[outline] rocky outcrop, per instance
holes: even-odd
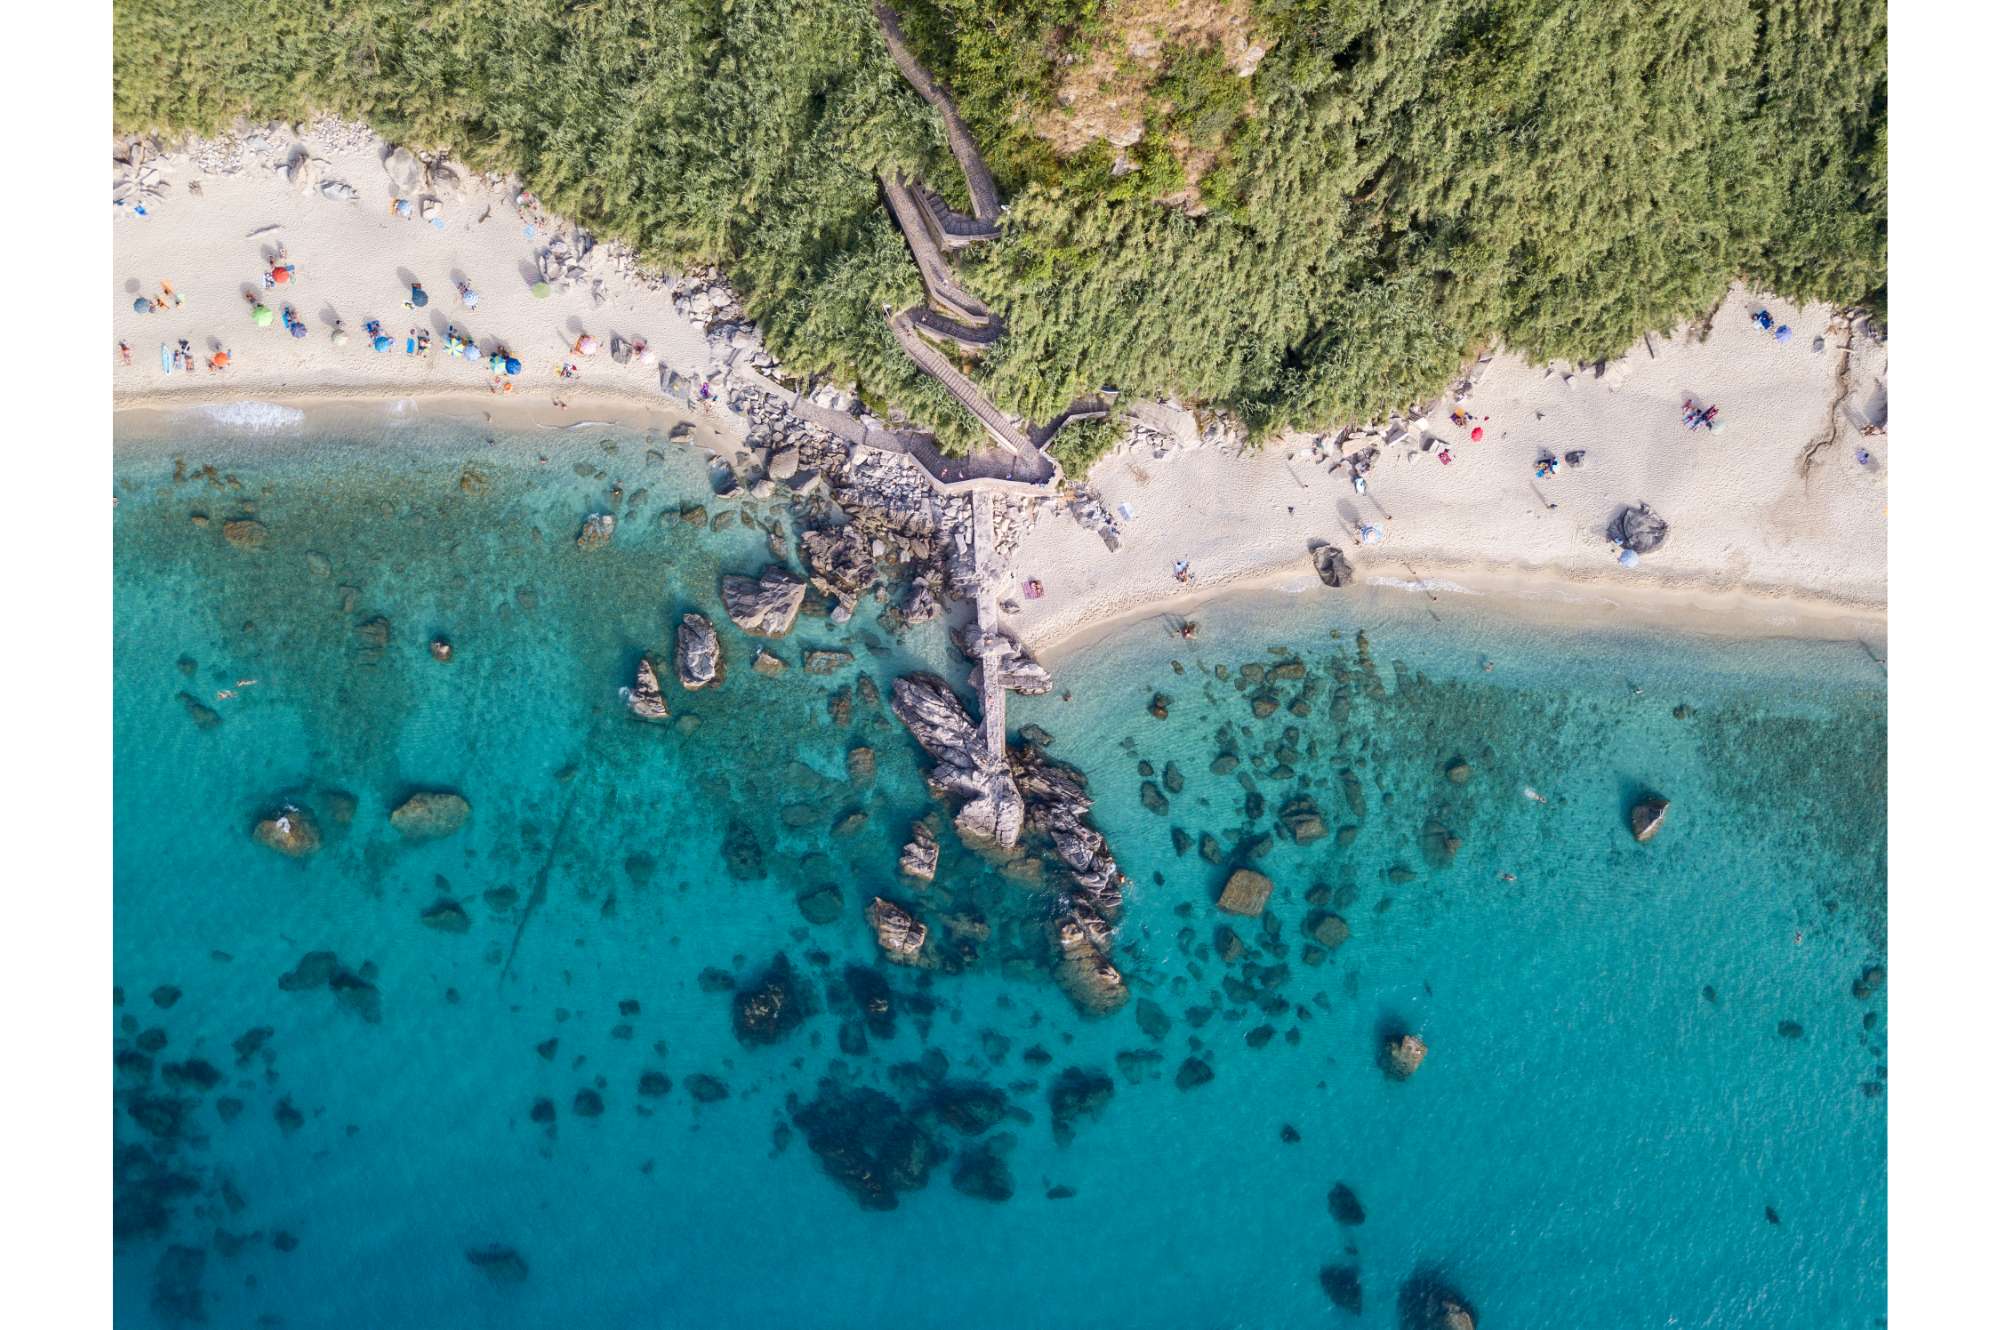
[[[897,1207],[899,1193],[926,1186],[931,1169],[947,1157],[947,1152],[891,1097],[875,1089],[849,1089],[829,1079],[822,1082],[815,1099],[791,1110],[792,1122],[804,1133],[807,1144],[831,1178],[849,1192],[864,1209],[887,1210]]]
[[[1111,855],[1104,837],[1086,821],[1092,805],[1084,775],[1073,767],[1051,760],[1038,747],[1025,747],[1011,751],[1013,778],[1024,802],[1026,823],[1031,829],[1050,838],[1057,855],[1070,873],[1078,896],[1102,917],[1114,917],[1121,909],[1126,878]]]
[[[268,530],[262,523],[252,519],[237,519],[224,522],[223,529],[224,538],[232,547],[248,550],[261,549],[268,541]]]
[[[810,584],[851,612],[875,580],[875,563],[869,537],[857,526],[851,524],[825,530],[806,531],[799,538],[800,549],[808,567]]]
[[[662,721],[669,718],[669,708],[661,691],[656,671],[649,658],[641,657],[637,665],[634,685],[622,691],[631,713],[641,720],[652,722]]]
[[[1469,1301],[1430,1271],[1419,1271],[1398,1290],[1398,1324],[1408,1330],[1476,1330],[1475,1312]]]
[[[1077,905],[1065,916],[1050,923],[1050,933],[1058,954],[1057,981],[1080,1010],[1088,1015],[1103,1015],[1118,1010],[1130,996],[1122,975],[1109,959],[1110,930],[1102,918],[1086,906]]]
[[[1013,848],[1019,841],[1025,814],[1022,797],[1006,760],[989,755],[980,731],[945,681],[935,675],[921,674],[903,677],[894,682],[891,709],[935,763],[925,778],[931,789],[942,797],[957,797],[965,800],[954,819],[958,832],[968,843]]]
[[[461,795],[450,791],[419,791],[408,798],[390,813],[391,824],[409,840],[418,841],[436,839],[453,834],[460,829],[469,816],[471,806]]]
[[[757,579],[731,575],[722,577],[721,593],[727,615],[742,630],[753,635],[774,638],[783,636],[790,631],[803,603],[806,584],[776,565],[767,567]]]
[[[901,613],[906,624],[917,625],[932,621],[941,613],[942,608],[928,582],[919,581],[913,587],[903,603]]]
[[[941,848],[927,823],[919,822],[913,825],[910,840],[903,848],[900,860],[900,870],[904,876],[920,882],[929,883],[934,879]]]
[[[922,965],[924,960],[923,951],[928,934],[928,928],[908,910],[885,898],[878,896],[873,898],[866,912],[867,921],[875,934],[878,944],[888,959],[896,963],[908,965]]]
[[[723,668],[718,636],[711,622],[700,613],[688,612],[683,614],[676,641],[676,672],[684,689],[696,690],[722,682]]]
[[[615,530],[616,520],[613,515],[606,513],[593,513],[586,518],[576,539],[577,546],[584,550],[598,549],[609,543]]]
[[[1648,843],[1659,831],[1670,806],[1669,801],[1657,796],[1650,796],[1636,803],[1630,813],[1630,824],[1633,835],[1639,843]]]
[[[289,857],[300,858],[310,856],[321,848],[322,840],[316,821],[307,809],[292,803],[286,803],[256,823],[251,834],[258,843]]]

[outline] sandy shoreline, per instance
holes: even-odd
[[[1446,403],[1381,450],[1357,494],[1334,436],[1291,436],[1251,454],[1189,438],[1129,443],[1097,466],[1088,483],[1121,518],[1117,551],[1049,499],[1013,557],[1002,594],[1010,628],[1035,652],[1060,656],[1145,615],[1193,615],[1218,596],[1298,593],[1356,601],[1394,594],[1542,621],[1752,637],[1853,637],[1886,654],[1888,434],[1862,431],[1887,419],[1887,345],[1842,326],[1828,307],[1798,307],[1733,291],[1705,337],[1650,338],[1603,373],[1499,357],[1483,368],[1464,405],[1474,419],[1454,425]],[[562,428],[591,424],[667,438],[743,463],[749,427],[725,405],[691,406],[662,391],[669,370],[727,397],[729,360],[753,341],[715,337],[676,307],[671,283],[602,245],[583,261],[581,277],[536,299],[537,250],[572,229],[519,205],[507,184],[467,176],[439,194],[435,222],[398,216],[383,143],[355,127],[333,124],[192,146],[155,162],[163,186],[143,219],[126,210],[114,228],[113,338],[131,346],[129,367],[113,352],[114,441],[120,448],[202,434],[283,442],[319,431],[432,421],[555,437]],[[1603,527],[1620,506],[1648,501],[1673,524],[1668,542],[1634,569],[1619,567]],[[484,367],[442,354],[448,326],[509,350],[524,366],[504,395]],[[1320,540],[1345,548],[1364,587],[1328,591],[1313,576],[1308,548]],[[645,339],[658,364],[568,354],[583,333]],[[202,358],[226,345],[229,369],[162,374],[157,350],[184,337]],[[306,336],[252,324],[245,296],[296,308]],[[288,182],[285,166],[303,151],[317,161],[311,178],[353,186],[352,202]],[[1680,407],[1689,398],[1721,407],[1720,431],[1686,430]],[[261,279],[278,242],[298,269],[293,282],[265,291]],[[1535,459],[1581,448],[1586,464],[1537,479]],[[376,354],[361,333],[365,319],[380,318],[396,349]],[[132,302],[158,294],[168,280],[184,303],[141,314]],[[1750,320],[1762,308],[1794,331],[1783,345]],[[404,337],[429,329],[430,354],[405,355]],[[410,280],[424,284],[430,304],[405,310]],[[477,309],[465,308],[454,287],[465,280],[480,294]],[[1384,537],[1365,548],[1354,537],[1364,522]],[[1175,581],[1176,561],[1188,560],[1192,582]],[[329,337],[337,319],[350,334],[343,347]]]

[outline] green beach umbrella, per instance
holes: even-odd
[[[532,295],[538,299],[546,299],[551,293],[551,289],[547,281],[537,281],[531,288]]]
[[[274,316],[273,312],[267,305],[257,304],[252,309],[253,322],[260,327],[269,326],[273,321]]]

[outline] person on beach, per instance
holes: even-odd
[[[162,299],[156,303],[156,308],[178,307],[184,304],[184,298],[174,291],[170,281],[162,280],[161,284],[163,295]]]
[[[123,364],[128,367],[132,364],[131,351],[130,345],[121,339],[118,343],[118,347],[121,358]]]
[[[1183,559],[1178,561],[1174,564],[1173,573],[1176,581],[1185,584],[1191,581],[1192,576],[1189,560]]]
[[[211,373],[220,373],[230,365],[231,355],[227,349],[219,349],[209,358],[208,367]]]
[[[457,291],[462,302],[468,310],[476,310],[479,302],[479,297],[468,281],[461,280],[457,284]]]
[[[194,374],[197,357],[188,340],[184,339],[179,339],[177,351],[177,361],[187,374]]]

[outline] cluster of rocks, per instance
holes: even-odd
[[[896,680],[891,709],[934,762],[925,779],[937,797],[962,801],[953,820],[961,839],[970,847],[1006,858],[1019,857],[1024,832],[1047,843],[1071,884],[1059,892],[1048,930],[1059,982],[1081,1010],[1097,1015],[1117,1009],[1129,996],[1123,977],[1109,958],[1112,921],[1122,906],[1125,878],[1088,817],[1091,803],[1082,774],[1050,760],[1035,746],[1016,747],[999,757],[988,751],[984,736],[944,680],[924,673]]]

